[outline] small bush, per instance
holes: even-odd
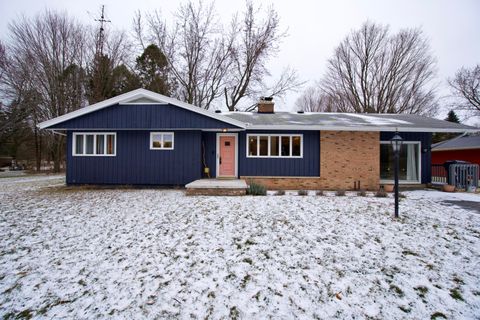
[[[323,191],[324,190],[317,190],[316,193],[317,196],[324,196],[325,195]]]
[[[364,197],[368,196],[367,195],[366,191],[365,190],[361,190],[357,192],[357,196]]]
[[[453,299],[457,300],[464,301],[464,299],[459,290],[455,288],[456,289],[451,289],[450,291],[450,295]]]
[[[301,196],[306,196],[308,195],[308,191],[306,190],[298,190],[298,195]]]
[[[386,193],[383,189],[381,189],[377,191],[375,195],[375,197],[384,198],[384,197],[388,197],[387,191]]]
[[[279,190],[275,192],[276,197],[277,196],[281,196],[285,195],[285,191],[283,190]]]
[[[405,199],[406,197],[406,195],[402,193],[399,193],[399,198]]]
[[[266,187],[260,184],[255,183],[251,182],[253,183],[250,183],[247,190],[247,194],[250,195],[258,195],[265,196],[267,193]]]
[[[345,196],[346,194],[345,190],[337,190],[335,194],[337,196]]]

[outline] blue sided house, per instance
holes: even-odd
[[[70,185],[94,184],[99,185],[132,185],[181,186],[202,178],[237,178],[256,181],[272,189],[376,189],[382,184],[392,183],[393,175],[393,155],[389,140],[397,131],[404,140],[400,156],[400,182],[404,184],[428,184],[431,179],[431,132],[474,132],[477,128],[416,115],[276,112],[272,101],[262,100],[258,103],[258,112],[213,112],[143,89],[138,89],[41,123],[38,128],[51,130],[59,134],[65,134],[67,139],[67,160],[66,183]]]

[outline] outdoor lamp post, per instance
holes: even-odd
[[[395,218],[399,218],[399,206],[398,202],[399,186],[399,159],[400,151],[403,139],[399,136],[398,132],[396,132],[393,138],[390,140],[394,154],[394,185],[395,207]]]

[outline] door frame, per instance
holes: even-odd
[[[217,133],[216,136],[216,176],[217,178],[228,177],[238,177],[238,133]],[[220,176],[219,173],[220,165],[219,161],[220,157],[220,137],[223,136],[234,136],[235,138],[235,171],[234,176]]]

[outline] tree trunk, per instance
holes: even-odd
[[[38,173],[41,169],[41,139],[36,125],[35,123],[34,130],[35,150],[36,170]]]
[[[55,135],[54,138],[54,143],[53,147],[54,153],[53,155],[54,159],[54,172],[57,173],[61,171],[62,156],[63,154],[64,137],[59,135]]]

